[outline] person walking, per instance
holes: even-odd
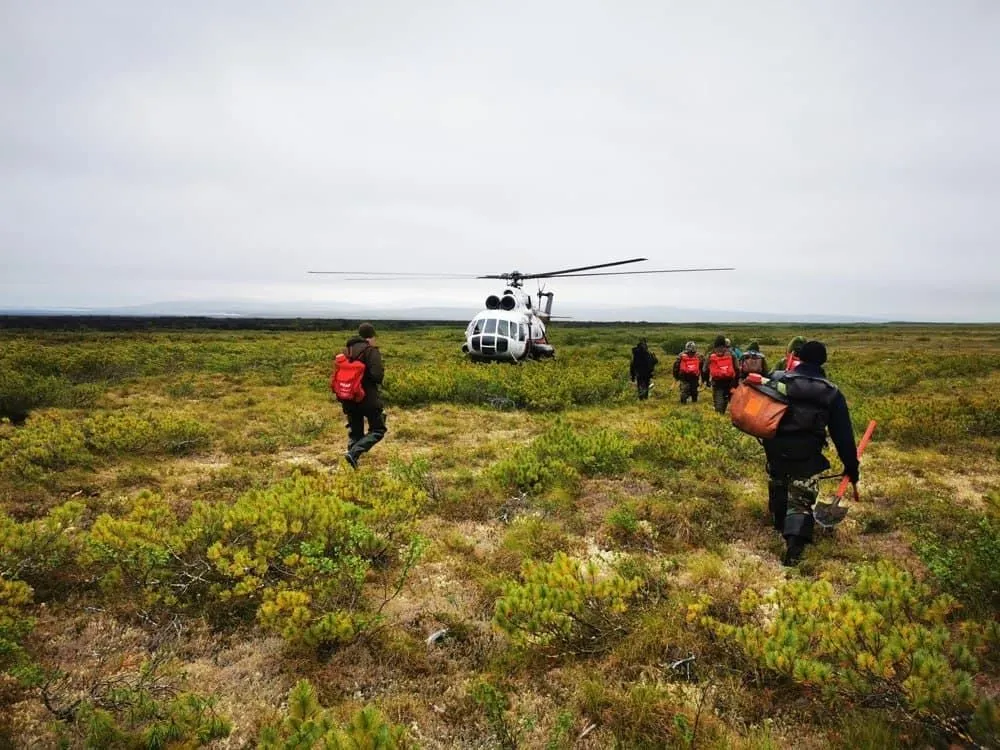
[[[360,377],[360,385],[364,395],[358,400],[340,400],[348,422],[348,447],[344,457],[351,467],[357,469],[359,457],[383,439],[387,431],[383,406],[379,392],[384,376],[384,368],[381,354],[376,342],[376,333],[372,323],[362,323],[359,327],[357,336],[349,338],[342,353],[348,362],[363,364],[363,371]],[[365,421],[369,429],[365,433]]]
[[[647,400],[653,375],[659,359],[649,350],[647,340],[643,337],[632,350],[632,358],[630,368],[630,380],[637,385],[637,393],[639,400]]]
[[[720,334],[714,341],[714,347],[707,358],[703,367],[703,377],[711,383],[714,408],[719,414],[724,414],[728,406],[732,391],[737,385],[738,362],[731,351],[726,345],[726,338]]]
[[[859,464],[853,430],[846,400],[836,385],[827,379],[823,366],[827,357],[826,347],[820,341],[807,341],[798,350],[800,362],[793,371],[779,372],[769,383],[787,397],[789,406],[780,422],[775,437],[762,440],[767,461],[769,505],[775,528],[783,534],[786,544],[783,564],[791,566],[797,564],[806,546],[812,542],[814,527],[813,507],[817,498],[819,477],[832,466],[823,453],[828,432],[843,466],[843,472],[856,487],[859,480]]]
[[[763,375],[768,372],[766,357],[759,350],[759,345],[756,340],[752,340],[748,344],[747,350],[742,355],[737,357],[739,364],[739,376],[741,382],[750,374],[753,373]]]
[[[698,402],[699,380],[702,376],[702,372],[705,363],[702,355],[697,353],[695,341],[687,341],[684,349],[675,359],[672,370],[674,379],[679,382],[680,396],[680,402],[685,405],[689,398],[693,404]]]

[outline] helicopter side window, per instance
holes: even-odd
[[[481,319],[474,321],[473,335],[478,335],[482,333],[484,321]]]
[[[485,321],[486,324],[484,333],[491,334],[496,333],[497,321],[498,320],[490,318]]]
[[[509,335],[508,321],[502,319],[498,321],[497,334],[505,337]]]

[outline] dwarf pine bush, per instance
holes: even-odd
[[[625,471],[633,449],[628,440],[616,433],[604,430],[582,433],[577,432],[561,421],[557,421],[552,427],[529,444],[514,451],[490,468],[490,477],[506,490],[541,492],[554,486],[572,486],[580,476],[616,475]]]
[[[294,748],[316,748],[320,750],[405,750],[417,747],[408,740],[404,727],[390,723],[374,707],[367,707],[355,713],[346,724],[339,724],[330,713],[319,704],[313,687],[307,680],[301,680],[290,691],[284,716],[278,721],[263,728],[258,738],[258,750],[290,750]]]
[[[140,493],[128,514],[119,518],[104,514],[94,522],[82,558],[108,592],[129,591],[129,598],[147,608],[204,610],[227,616],[242,612],[253,613],[263,628],[280,632],[289,642],[310,646],[335,646],[352,640],[374,620],[362,589],[374,569],[402,560],[405,572],[420,549],[411,524],[427,497],[413,486],[390,477],[342,473],[331,477],[313,478],[300,475],[265,490],[252,490],[231,504],[197,504],[188,519],[180,521],[163,498],[149,492]]]
[[[593,559],[585,561],[571,558],[559,551],[548,564],[525,560],[522,569],[522,583],[513,582],[504,587],[503,595],[495,604],[494,622],[520,645],[555,649],[564,653],[597,653],[609,647],[614,638],[625,633],[625,616],[642,582],[637,578],[627,579]]]
[[[977,715],[991,715],[996,706],[977,692],[972,678],[978,667],[976,651],[985,643],[974,627],[957,631],[948,624],[957,603],[947,595],[933,596],[928,586],[887,563],[862,567],[854,584],[843,594],[837,594],[829,581],[793,581],[764,596],[748,588],[741,597],[739,622],[725,622],[710,614],[712,603],[708,596],[689,606],[688,620],[711,632],[723,642],[734,646],[752,666],[785,678],[831,700],[879,707],[936,724],[944,733],[957,733]]]

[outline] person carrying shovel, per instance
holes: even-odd
[[[843,475],[856,487],[859,480],[859,463],[853,430],[846,400],[835,384],[827,380],[822,366],[826,361],[827,353],[824,344],[818,341],[809,341],[802,345],[799,354],[801,362],[793,372],[776,373],[775,386],[787,397],[788,407],[773,437],[762,440],[765,452],[769,477],[769,506],[776,529],[782,532],[786,543],[786,552],[782,562],[789,567],[797,564],[806,546],[812,542],[815,521],[812,510],[817,498],[819,477],[832,466],[823,453],[828,432],[843,466]]]

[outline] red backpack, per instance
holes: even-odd
[[[728,350],[723,354],[713,352],[709,357],[709,374],[713,380],[723,380],[735,378],[736,374],[733,365],[733,356]]]
[[[700,371],[700,363],[698,355],[690,355],[683,352],[680,356],[679,372],[683,375],[698,375]]]
[[[334,360],[334,366],[330,381],[330,387],[337,399],[342,402],[360,402],[364,400],[366,393],[362,385],[362,379],[366,370],[365,363],[359,359],[350,359],[344,352],[337,354]]]

